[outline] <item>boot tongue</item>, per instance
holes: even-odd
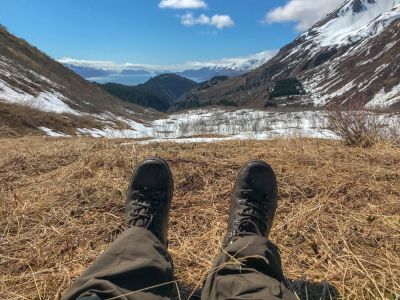
[[[239,224],[238,228],[238,232],[242,234],[261,234],[259,229],[258,227],[253,221],[249,220],[244,220]]]

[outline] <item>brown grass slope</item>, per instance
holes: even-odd
[[[142,112],[143,108],[136,105],[124,102],[112,96],[96,85],[89,82],[53,59],[32,45],[8,32],[5,28],[0,27],[0,55],[7,59],[12,66],[13,70],[9,70],[13,76],[2,76],[5,74],[0,73],[0,79],[4,80],[13,87],[17,87],[25,92],[35,95],[43,91],[47,91],[52,89],[58,91],[70,100],[69,105],[76,110],[89,113],[98,113],[104,111],[108,111],[119,114],[125,114],[125,108],[138,112]],[[35,75],[31,71],[43,76],[55,83],[56,87],[50,83]],[[23,77],[27,77],[30,80],[24,80]]]
[[[5,103],[0,102],[0,137],[14,137],[31,136],[33,135],[42,136],[46,134],[38,127],[43,127],[50,128],[54,131],[72,136],[77,135],[76,128],[86,128],[90,129],[95,128],[101,128],[104,126],[100,121],[93,117],[89,116],[80,116],[68,114],[61,114],[48,112],[44,112],[24,106]]]
[[[328,292],[347,299],[394,299],[400,292],[400,149],[384,144],[367,149],[345,147],[338,142],[300,139],[257,142],[231,142],[215,144],[154,144],[148,145],[126,144],[121,140],[69,139],[41,139],[32,137],[20,139],[2,139],[0,146],[0,281],[0,299],[57,299],[71,283],[122,231],[124,203],[127,184],[132,170],[138,162],[150,155],[162,156],[170,163],[175,179],[175,194],[172,207],[169,233],[170,247],[184,299],[199,284],[219,250],[219,244],[225,231],[230,193],[236,174],[244,162],[250,158],[267,160],[276,169],[280,187],[278,212],[271,237],[281,248],[285,275],[293,280],[293,287],[302,298],[317,299],[324,295],[329,299]]]

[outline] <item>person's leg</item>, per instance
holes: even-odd
[[[76,299],[84,296],[93,295],[97,295],[92,299],[106,299],[118,296],[121,297],[117,299],[162,299],[163,296],[167,296],[171,285],[167,285],[162,287],[148,290],[142,293],[129,294],[129,293],[160,284],[168,282],[173,280],[172,262],[164,246],[151,232],[143,228],[133,227],[123,232],[74,283],[64,295],[62,299]]]
[[[202,299],[298,299],[286,288],[280,262],[280,257],[276,247],[264,237],[257,235],[252,235],[239,238],[234,242],[225,248],[223,252],[218,256],[210,273],[205,282],[202,292]]]
[[[232,197],[227,232],[223,244],[224,250],[216,259],[213,267],[205,281],[202,292],[202,299],[212,300],[217,299],[298,299],[287,288],[282,270],[280,257],[277,247],[267,239],[270,232],[277,205],[277,185],[275,175],[271,167],[262,161],[251,161],[244,166],[237,177]]]
[[[126,207],[126,221],[128,229],[107,248],[103,253],[73,284],[66,292],[62,298],[64,300],[78,299],[85,300],[94,300],[114,298],[119,299],[168,299],[170,290],[173,286],[173,267],[172,260],[167,250],[167,232],[169,211],[171,204],[173,186],[172,175],[166,162],[157,158],[151,158],[141,163],[134,172],[129,186]]]

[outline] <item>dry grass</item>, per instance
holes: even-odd
[[[261,142],[231,142],[216,144],[186,144],[120,145],[127,141],[90,139],[45,139],[32,138],[2,139],[0,147],[0,293],[0,299],[56,299],[122,230],[124,203],[127,184],[133,167],[146,156],[157,155],[168,159],[175,177],[175,189],[170,226],[170,249],[175,261],[177,276],[180,281],[183,298],[197,285],[219,251],[219,243],[224,233],[231,188],[237,172],[242,164],[250,158],[263,159],[272,164],[277,173],[280,186],[280,203],[271,238],[281,249],[285,274],[294,281],[294,287],[303,298],[318,299],[335,290],[339,297],[350,299],[394,299],[400,292],[400,148],[382,144],[366,149],[345,147],[340,142],[311,140],[277,140]]]
[[[327,127],[335,134],[342,139],[345,144],[349,146],[354,146],[369,147],[375,144],[384,143],[400,144],[400,115],[397,113],[372,112],[352,107],[345,109],[338,107],[333,107],[327,111]]]
[[[25,106],[1,102],[0,98],[0,137],[19,137],[27,135],[34,135],[43,136],[44,132],[37,128],[41,127],[45,127],[70,135],[76,135],[76,128],[101,128],[105,125],[98,120],[91,116],[80,116],[68,114],[61,114],[49,112],[44,112]]]
[[[30,136],[45,136],[45,133],[38,128],[45,127],[51,129],[56,132],[72,136],[77,136],[77,128],[90,129],[101,129],[106,126],[118,130],[127,129],[127,124],[115,118],[110,117],[109,121],[100,120],[93,115],[84,115],[62,114],[51,112],[44,112],[25,106],[1,102],[0,98],[0,138]],[[145,120],[130,117],[138,123],[145,123]],[[155,115],[150,114],[150,118]]]

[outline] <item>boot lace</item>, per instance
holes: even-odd
[[[245,206],[237,213],[241,217],[235,224],[237,229],[236,232],[237,235],[250,234],[256,233],[257,234],[261,234],[266,230],[268,221],[266,216],[268,209],[265,204],[266,204],[269,198],[267,195],[261,195],[257,193],[251,189],[241,189],[241,195],[242,199],[238,200],[240,205]]]
[[[133,199],[132,203],[133,207],[130,213],[129,227],[134,226],[138,226],[143,227],[147,229],[151,224],[154,218],[157,214],[156,209],[159,203],[159,199],[164,195],[164,191],[158,190],[150,190],[146,187],[132,192]]]

